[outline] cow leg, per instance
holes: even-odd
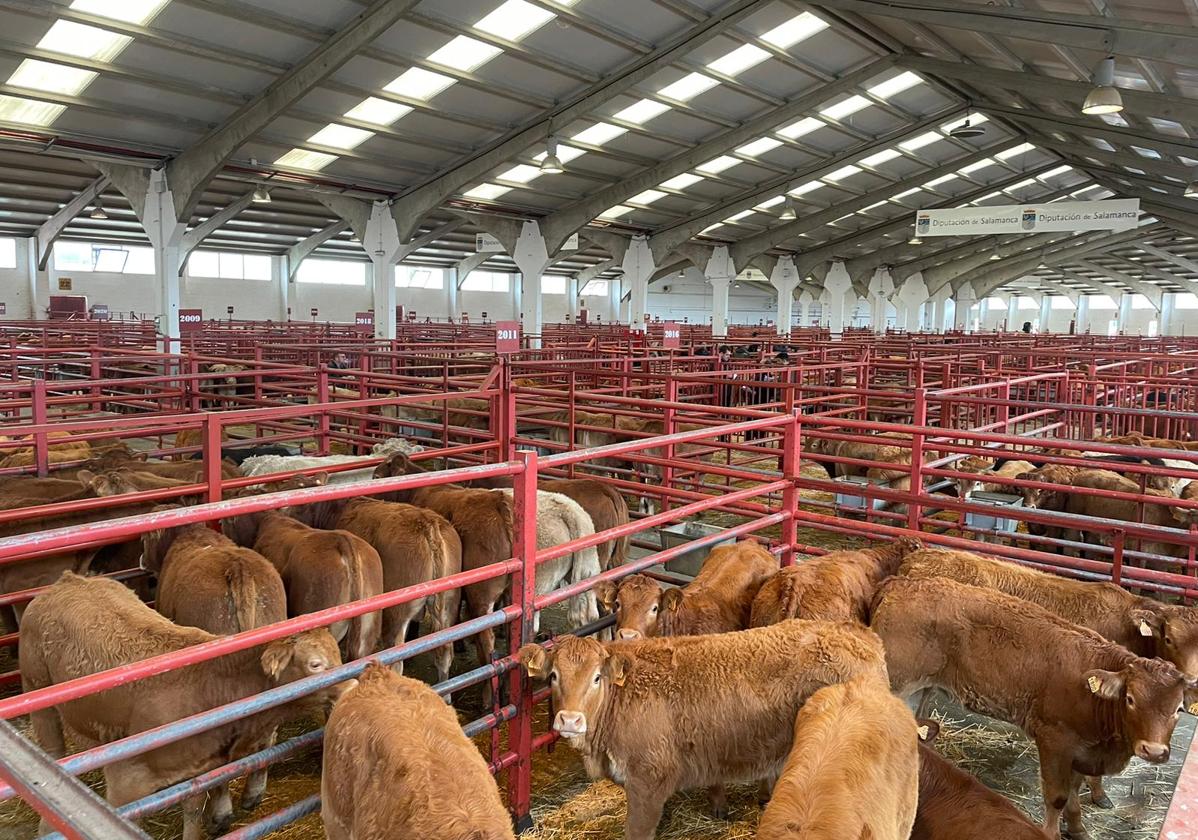
[[[728,806],[725,785],[719,784],[708,787],[708,793],[711,806],[711,814],[714,819],[723,820],[728,820]]]
[[[215,836],[225,833],[232,824],[234,816],[230,792],[227,784],[222,784],[213,789],[209,795],[206,806],[202,809],[203,815],[204,828],[210,835]],[[187,814],[187,806],[185,802],[185,819]]]
[[[459,612],[461,596],[460,590],[455,589],[434,595],[426,605],[425,617],[429,625],[429,632],[436,632],[450,628],[456,623]],[[439,683],[449,679],[453,656],[453,644],[449,643],[437,649],[433,655]],[[451,698],[446,699],[451,703]]]
[[[36,742],[47,754],[56,759],[62,758],[67,754],[61,721],[56,709],[51,708],[30,713],[31,720]]]
[[[255,811],[261,803],[266,791],[268,776],[268,768],[263,768],[252,773],[248,776],[241,796],[240,805],[243,811],[250,812]],[[274,745],[276,738],[272,736],[264,748]]]
[[[647,779],[639,784],[631,784],[625,787],[627,799],[627,817],[625,840],[653,840],[662,816],[664,805],[671,791],[661,780]]]
[[[1070,787],[1065,809],[1065,818],[1071,840],[1086,840],[1088,835],[1084,828],[1081,818],[1082,812],[1079,793],[1083,777],[1080,773],[1073,773],[1071,778]]]
[[[1085,777],[1090,791],[1090,802],[1101,809],[1110,809],[1114,807],[1112,800],[1108,797],[1105,791],[1102,776]]]
[[[404,616],[397,619],[395,627],[396,631],[392,644],[395,647],[405,644],[406,637],[411,618]],[[390,667],[399,675],[402,676],[404,668],[404,660],[399,660]]]
[[[1070,796],[1073,791],[1073,772],[1069,755],[1052,743],[1042,741],[1037,744],[1040,758],[1042,792],[1045,804],[1045,813],[1044,828],[1051,840],[1060,840],[1060,817],[1068,805]],[[1083,836],[1073,840],[1082,840]]]
[[[464,594],[467,604],[467,611],[471,618],[476,618],[487,614],[494,610],[494,596],[489,592],[473,586],[465,588]],[[481,631],[475,635],[474,640],[478,659],[480,666],[486,666],[490,664],[491,656],[495,648],[495,635],[493,630],[489,628]],[[483,700],[484,706],[491,707],[493,699],[490,682],[485,680],[482,684]]]

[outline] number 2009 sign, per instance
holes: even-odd
[[[520,347],[520,326],[518,321],[504,321],[496,323],[496,353],[513,353],[518,351]]]

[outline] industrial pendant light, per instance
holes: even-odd
[[[1198,175],[1196,175],[1194,179],[1189,183],[1184,192],[1184,197],[1190,199],[1198,199]]]
[[[915,233],[909,238],[908,243],[910,245],[922,245],[922,239],[918,235],[918,233]]]
[[[269,193],[265,187],[259,186],[254,190],[252,198],[252,203],[259,204],[267,204],[271,203],[271,198]]]
[[[971,119],[967,116],[964,122],[949,131],[949,136],[953,138],[962,139],[978,137],[985,134],[985,129],[971,124]]]
[[[1001,255],[998,252],[997,247],[992,252],[989,258],[990,261],[997,261],[1002,259]]]
[[[546,154],[540,165],[541,172],[547,174],[561,174],[564,170],[563,164],[557,153],[558,142],[556,137],[551,136],[547,139],[546,148]]]
[[[797,219],[797,213],[795,208],[793,199],[791,197],[787,196],[785,200],[783,209],[780,216],[781,220],[786,221],[793,221]]]
[[[94,203],[95,205],[88,217],[94,220],[106,220],[110,218],[104,209],[98,194]]]
[[[1101,61],[1096,70],[1093,77],[1094,88],[1090,92],[1082,107],[1082,113],[1089,115],[1102,115],[1120,113],[1123,109],[1122,99],[1118,90],[1114,85],[1115,60],[1113,56],[1108,56]]]

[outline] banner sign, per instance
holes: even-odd
[[[520,324],[516,321],[501,321],[496,323],[496,352],[504,354],[518,352],[520,348]]]
[[[958,208],[916,211],[916,233],[919,237],[940,236],[960,236],[1072,231],[1105,230],[1120,231],[1133,229],[1138,225],[1139,199],[1110,200]]]
[[[199,330],[202,327],[203,319],[202,309],[179,309],[179,320],[180,332]]]
[[[680,349],[680,329],[676,322],[671,322],[667,321],[664,325],[663,338],[663,343],[662,345],[664,349]]]
[[[360,312],[356,312],[354,321],[355,326],[363,328],[368,330],[373,329],[374,323],[374,315],[373,311],[364,311]]]
[[[504,252],[503,246],[498,238],[488,233],[481,232],[476,234],[476,252],[481,253],[500,253]]]
[[[92,318],[96,320],[110,320],[110,313],[108,305],[104,304],[95,304],[92,308]],[[0,314],[3,314],[1,310]]]

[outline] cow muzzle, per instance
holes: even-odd
[[[641,639],[642,635],[640,631],[633,629],[620,629],[617,634],[618,639],[621,641],[633,641]]]
[[[566,738],[585,736],[587,730],[587,722],[585,714],[580,712],[560,710],[556,714],[553,727],[558,734]]]
[[[1146,742],[1140,741],[1135,746],[1135,754],[1140,758],[1151,763],[1159,764],[1168,761],[1170,754],[1170,748],[1168,744]]]

